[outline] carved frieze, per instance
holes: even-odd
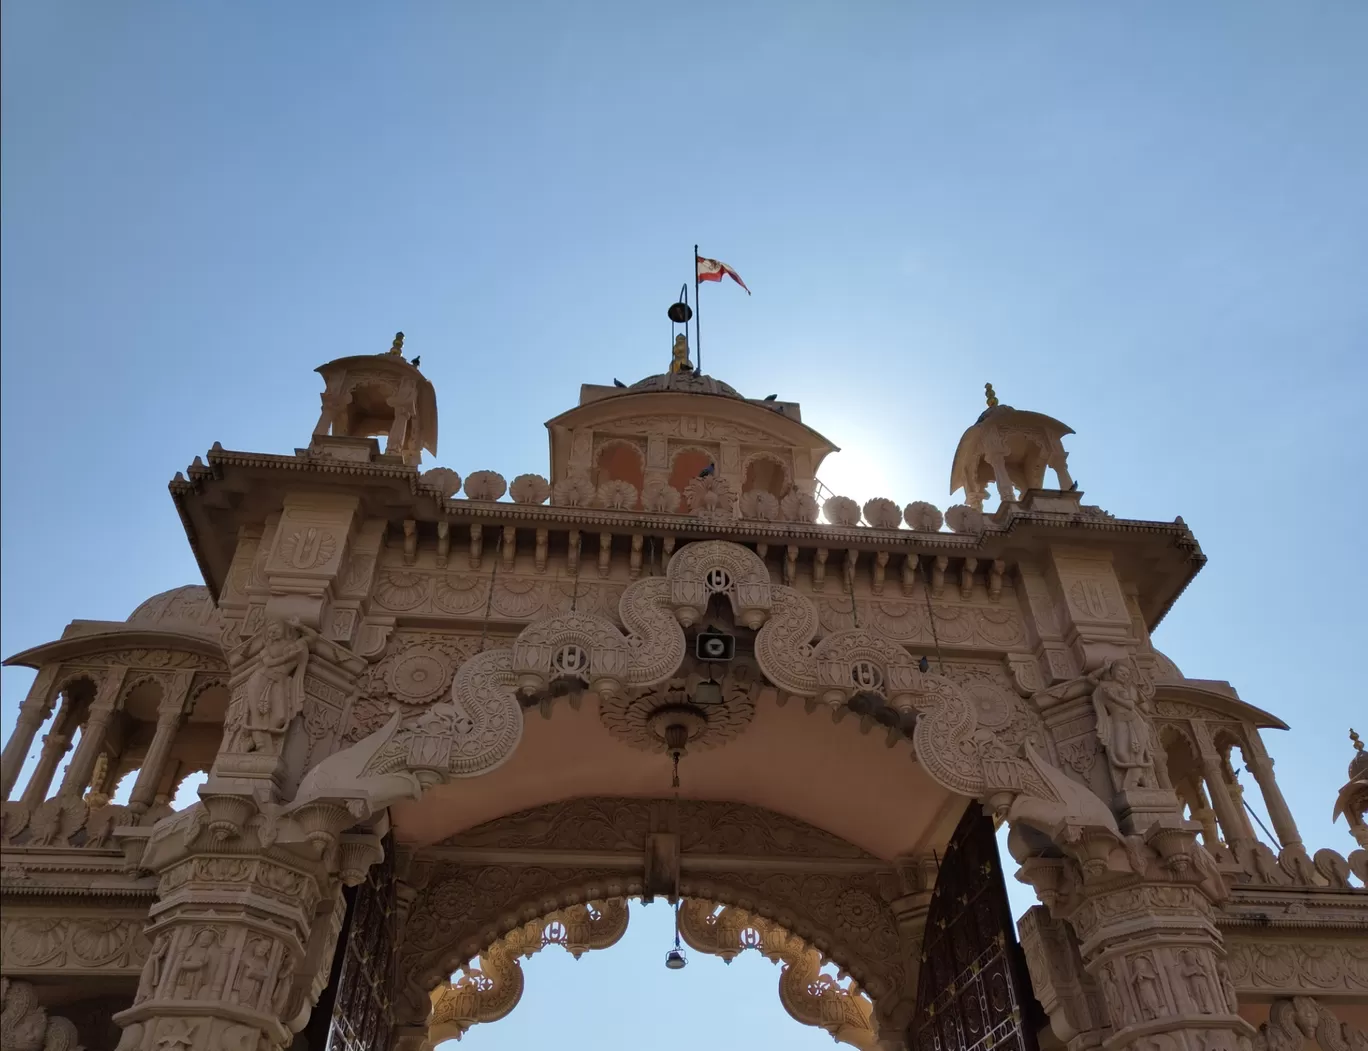
[[[682,850],[694,853],[731,854],[771,858],[781,862],[784,858],[877,860],[847,841],[794,818],[745,804],[685,800],[675,801],[628,798],[594,798],[551,803],[483,824],[442,841],[444,847],[516,849],[642,851],[650,831],[678,832]]]
[[[1230,974],[1238,993],[1292,995],[1301,993],[1326,994],[1368,994],[1368,946],[1363,939],[1330,941],[1282,940],[1228,934],[1227,958]]]
[[[839,596],[814,598],[820,625],[826,631],[850,630],[858,624],[872,628],[892,641],[908,645],[932,646],[936,641],[948,645],[976,645],[987,649],[1004,650],[1022,647],[1027,639],[1020,613],[1008,606],[988,605],[978,606],[953,603],[944,598],[934,601],[929,614],[923,597],[885,598],[856,595],[854,611],[849,594]],[[930,616],[935,618],[935,634],[930,629]]]
[[[7,973],[25,975],[60,973],[138,973],[148,955],[150,944],[143,932],[147,917],[140,912],[129,915],[82,915],[69,909],[57,910],[46,909],[36,915],[15,905],[8,905],[0,922],[0,950]]]

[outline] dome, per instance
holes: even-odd
[[[221,630],[219,612],[207,588],[202,585],[186,585],[154,595],[139,605],[127,619],[127,625],[181,633],[218,636]]]
[[[631,385],[627,390],[634,392],[665,391],[672,392],[710,394],[745,400],[743,396],[732,387],[724,382],[703,374],[685,371],[659,374],[647,377]]]

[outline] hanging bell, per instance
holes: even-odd
[[[682,950],[676,948],[668,951],[665,961],[666,969],[675,970],[683,969],[687,964],[687,959]]]
[[[692,318],[693,312],[690,306],[682,300],[671,305],[668,310],[668,316],[670,320],[676,324],[685,324]]]

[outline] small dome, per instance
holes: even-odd
[[[627,389],[634,392],[649,391],[669,391],[673,392],[711,394],[746,400],[739,392],[724,382],[703,374],[686,371],[680,371],[650,376],[633,384]]]
[[[185,633],[218,636],[221,629],[219,612],[207,588],[202,585],[186,585],[154,595],[139,605],[127,619],[128,625]]]

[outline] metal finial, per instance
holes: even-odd
[[[1350,738],[1353,743],[1356,752],[1360,753],[1364,752],[1364,744],[1359,735],[1351,728],[1349,733]]]
[[[997,406],[999,402],[991,383],[985,383],[985,394],[988,408],[992,408]]]
[[[391,347],[388,353],[397,356],[402,355],[404,339],[404,334],[402,331],[396,333]]]

